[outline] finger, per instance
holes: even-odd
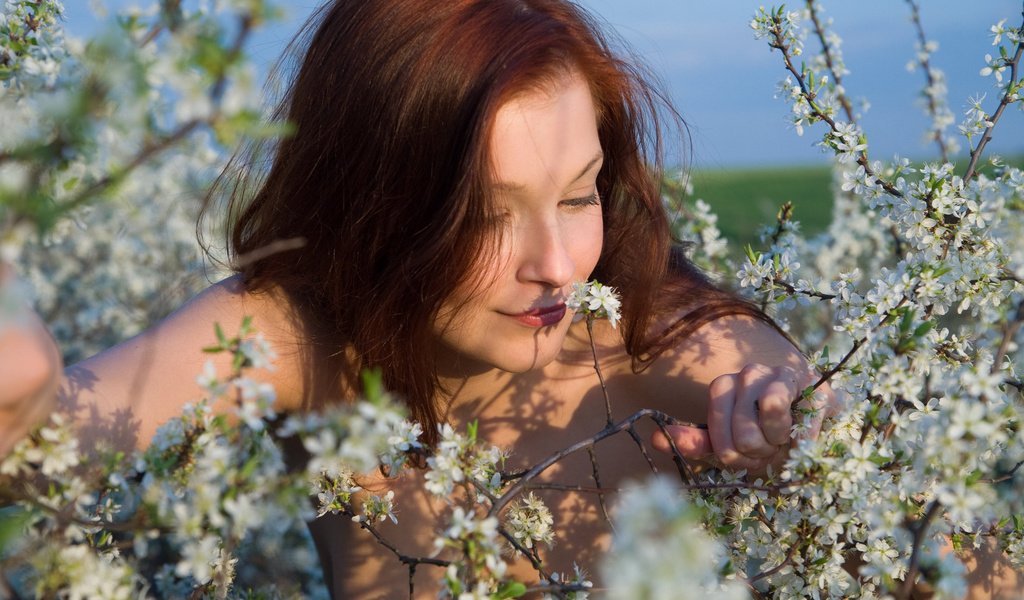
[[[735,399],[738,386],[738,374],[725,374],[713,380],[709,388],[708,427],[709,438],[716,458],[723,466],[736,469],[753,469],[762,467],[766,462],[755,458],[746,456],[736,448],[733,440],[732,427]]]
[[[767,440],[762,429],[760,416],[760,400],[767,385],[774,379],[775,371],[770,367],[757,364],[745,366],[738,375],[738,386],[734,405],[732,421],[732,438],[736,449],[747,457],[762,458],[770,457],[776,453],[777,448]]]
[[[799,391],[793,379],[776,379],[766,385],[759,399],[759,424],[764,437],[768,443],[774,446],[783,446],[790,444],[793,421],[791,406]]]
[[[657,450],[668,453],[672,453],[672,447],[666,434],[671,437],[672,442],[683,457],[698,460],[705,460],[713,455],[713,449],[708,431],[695,427],[676,425],[666,425],[663,431],[656,431],[652,437],[652,444]]]

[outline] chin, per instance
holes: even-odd
[[[539,344],[532,340],[509,344],[501,351],[494,356],[491,364],[495,367],[507,372],[520,374],[541,369],[553,362],[559,355],[561,348],[561,344],[564,339],[564,332],[559,332],[550,339],[540,340]]]

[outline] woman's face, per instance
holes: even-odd
[[[600,258],[603,236],[601,207],[595,182],[602,163],[602,151],[598,136],[595,109],[589,87],[582,77],[573,75],[540,89],[519,95],[498,110],[489,147],[493,172],[492,192],[497,250],[480,263],[464,290],[457,290],[443,306],[435,323],[443,345],[440,370],[444,375],[468,375],[496,367],[509,372],[523,372],[549,364],[558,354],[574,314],[564,306],[573,282],[586,280]]]

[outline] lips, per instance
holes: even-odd
[[[564,317],[567,309],[565,303],[557,303],[559,304],[548,306],[535,308],[520,313],[510,314],[506,315],[515,319],[521,323],[530,327],[544,327],[554,325],[560,322]]]

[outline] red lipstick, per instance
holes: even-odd
[[[508,315],[525,325],[531,327],[544,327],[554,325],[560,322],[564,317],[567,309],[565,303],[560,303],[555,305],[535,308],[519,313]]]

